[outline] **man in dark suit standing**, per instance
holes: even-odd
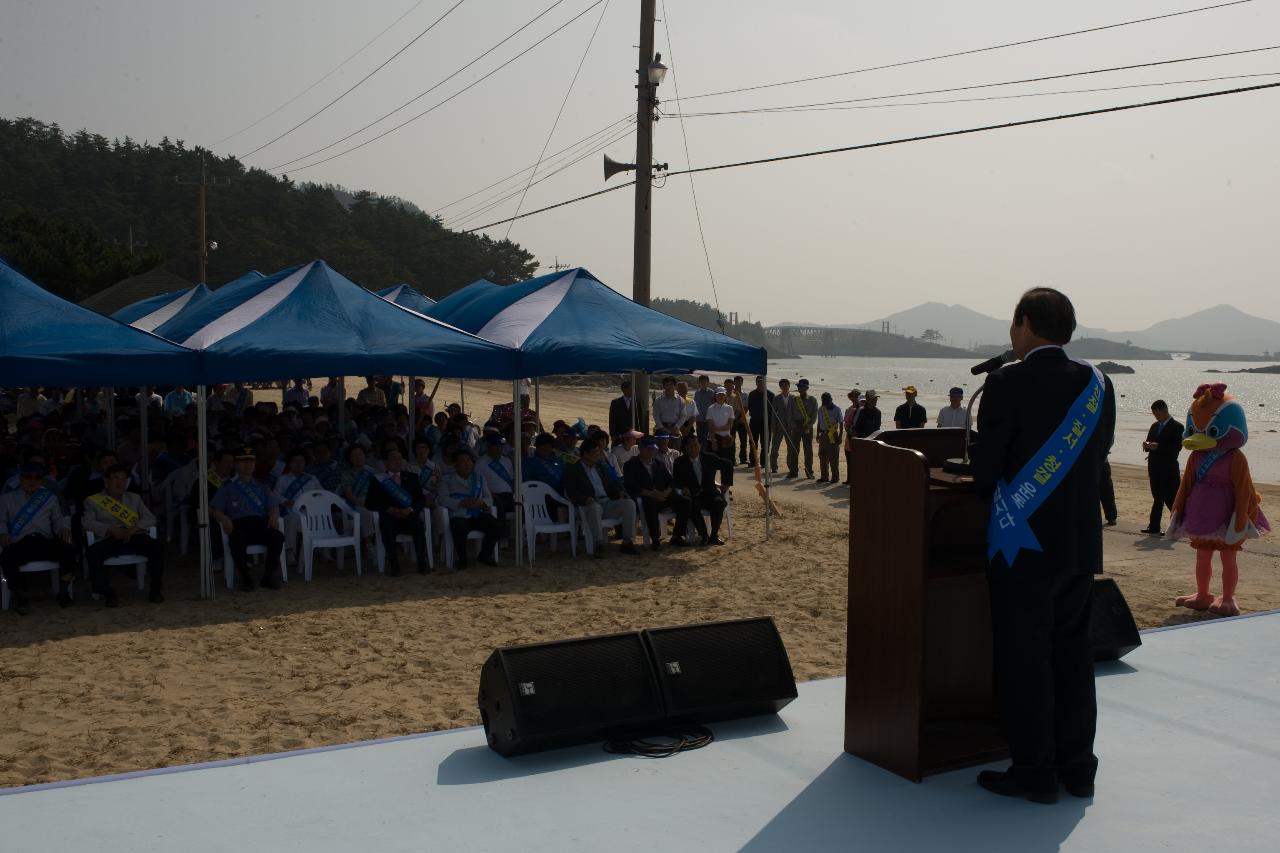
[[[979,411],[979,438],[973,454],[975,479],[981,488],[994,493],[988,545],[996,698],[1013,760],[1008,772],[982,771],[978,784],[996,793],[1044,803],[1056,802],[1060,782],[1073,796],[1092,796],[1097,763],[1093,748],[1097,716],[1091,646],[1088,631],[1093,575],[1102,569],[1102,526],[1098,511],[1100,473],[1115,430],[1115,400],[1111,382],[1090,365],[1070,359],[1063,349],[1075,330],[1075,310],[1066,296],[1054,289],[1036,288],[1024,293],[1015,310],[1010,333],[1014,353],[1020,360],[988,375]]]
[[[676,513],[675,527],[669,543],[674,546],[683,546],[688,544],[683,536],[688,524],[691,507],[689,499],[676,491],[672,479],[663,463],[655,458],[657,443],[653,438],[643,438],[640,443],[639,455],[629,460],[624,467],[624,481],[626,489],[633,499],[639,499],[649,533],[653,550],[659,550],[662,533],[659,518],[660,511],[670,508]]]
[[[867,389],[863,396],[863,404],[854,427],[857,438],[867,438],[880,430],[882,421],[882,412],[877,408],[878,396],[875,389]]]
[[[620,443],[624,434],[635,428],[633,422],[633,409],[634,403],[632,383],[628,377],[621,381],[621,396],[611,401],[609,411],[609,432],[613,444]]]
[[[1162,536],[1161,519],[1164,507],[1171,509],[1180,484],[1181,476],[1178,458],[1181,450],[1184,426],[1171,416],[1165,400],[1157,400],[1150,406],[1155,420],[1142,447],[1148,454],[1147,459],[1148,475],[1153,501],[1148,527],[1140,532],[1155,536]]]
[[[748,393],[746,406],[750,424],[750,440],[751,464],[757,464],[758,454],[764,436],[767,413],[773,410],[774,394],[766,389],[766,378],[758,374],[755,378],[755,389]]]
[[[375,486],[370,488],[366,506],[379,514],[378,524],[385,553],[385,564],[389,575],[396,577],[401,575],[396,538],[397,534],[409,534],[413,539],[420,574],[429,574],[425,529],[421,513],[424,498],[418,475],[404,469],[402,456],[398,448],[391,444],[385,454],[385,473],[377,477]]]
[[[688,436],[683,443],[683,455],[674,461],[673,478],[676,488],[689,498],[692,506],[692,520],[700,538],[700,545],[718,545],[723,544],[718,535],[727,501],[716,481],[716,473],[720,474],[722,485],[727,488],[732,485],[733,468],[732,462],[714,453],[703,453],[701,445],[696,436]],[[709,536],[702,513],[705,508],[711,517],[711,526]]]

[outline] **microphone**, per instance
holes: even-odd
[[[1010,349],[971,368],[971,374],[976,376],[988,373],[998,369],[1006,364],[1016,360],[1013,350]]]

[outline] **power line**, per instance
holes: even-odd
[[[551,5],[464,65],[407,101],[358,129],[322,147],[278,165],[270,167],[269,171],[276,171],[329,150],[376,125],[434,91],[489,55],[501,46],[563,3],[565,0],[554,0]]]
[[[1224,8],[1248,3],[1254,0],[1233,0],[1229,2],[1084,29],[1004,43],[960,51],[822,75],[688,96],[685,100],[692,100],[824,80],[881,70],[885,70],[998,50],[1070,37]]]
[[[1040,82],[1092,75],[1243,55],[1280,49],[1280,44],[1255,48],[1109,67],[996,82],[846,99],[734,110],[665,114],[672,116],[698,117],[775,112],[797,111],[802,109],[861,103],[898,98],[947,93]]]
[[[723,330],[717,289],[701,216],[693,175],[689,173],[689,180],[692,200],[705,262],[713,294],[717,316]],[[674,48],[669,29],[669,16],[665,6],[665,0],[661,0],[664,30],[667,42],[668,52],[671,59],[673,89],[677,100],[679,99],[678,77],[676,71],[676,62],[674,58]],[[679,122],[687,166],[692,167],[691,156],[683,117],[679,117]]]
[[[529,189],[532,185],[535,173],[544,156],[557,127],[587,57],[597,35],[601,24],[609,6],[610,0],[605,0],[601,12],[569,84],[555,118],[540,153],[537,161],[516,207],[515,214],[520,212]],[[514,223],[514,219],[508,226],[504,239],[509,239],[509,235]]]
[[[1049,91],[1004,95],[996,95],[965,98],[855,105],[803,108],[782,108],[763,111],[759,114],[777,115],[801,112],[859,110],[966,103],[1001,100],[1022,99],[1049,96],[1104,92],[1185,84],[1245,79],[1280,75],[1280,72],[1262,72],[1250,74],[1232,75],[1113,86]],[[680,118],[738,114],[731,112],[721,113],[696,113],[685,116],[677,113],[674,117]]]
[[[438,207],[433,211],[433,215],[438,215],[442,211],[522,175],[526,172],[536,168],[536,164],[520,170],[478,190]],[[552,156],[554,158],[595,138],[612,131],[620,124],[629,120],[634,120],[634,116],[627,114],[603,128],[555,152]]]
[[[365,141],[325,158],[304,165],[291,170],[297,172],[312,168],[358,150],[393,133],[414,122],[451,101],[528,54],[563,30],[605,0],[596,1],[521,52],[510,58],[495,68],[448,97],[412,117]]]
[[[1139,103],[982,126],[821,150],[670,172],[669,176],[712,171],[779,162],[798,159],[964,135],[1105,114],[1277,88],[1280,83],[1270,83],[1255,86],[1216,91]],[[570,199],[536,210],[521,214],[519,218],[525,218],[595,197],[622,187],[634,185],[633,181],[622,185]],[[472,233],[505,224],[508,220],[503,220],[467,230],[461,233]]]
[[[292,133],[318,116],[345,97],[385,67],[433,29],[467,0],[458,0],[439,17],[391,56],[338,96],[300,122],[274,138],[244,155],[241,159],[245,159],[270,146]]]
[[[413,5],[357,50],[312,83],[306,88],[270,112],[243,128],[213,143],[214,148],[252,129],[266,120],[272,117],[304,96],[354,59],[370,46],[394,27],[402,20],[422,5],[425,0],[418,0]]]

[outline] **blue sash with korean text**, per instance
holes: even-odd
[[[371,473],[367,468],[363,468],[353,477],[352,492],[354,497],[360,498],[364,498],[367,494],[368,489],[371,477]]]
[[[502,465],[502,459],[490,459],[489,466],[509,487],[514,487],[514,480],[512,476],[507,473],[505,466]]]
[[[259,492],[258,488],[252,488],[254,484],[246,485],[238,478],[231,480],[231,483],[241,494],[248,502],[256,514],[267,516],[267,504],[265,499]]]
[[[400,509],[412,507],[413,501],[411,495],[396,482],[391,474],[387,473],[379,478],[379,483],[387,492]]]
[[[25,528],[43,508],[54,494],[47,488],[41,486],[27,501],[13,518],[9,525],[9,535],[16,540]]]
[[[313,478],[308,474],[304,473],[297,476],[286,490],[284,496],[285,501],[291,502]]]
[[[1083,452],[1101,417],[1105,395],[1105,381],[1101,371],[1089,364],[1094,376],[1070,407],[1062,423],[1012,480],[999,482],[995,489],[988,531],[988,559],[992,560],[998,552],[1011,568],[1020,549],[1039,551],[1043,550],[1029,525],[1030,517],[1066,477]]]
[[[464,493],[451,493],[451,497],[457,500],[473,499],[480,498],[482,494],[483,481],[478,473],[473,472],[468,480],[464,481],[468,483],[470,494]],[[478,518],[481,514],[481,509],[478,507],[463,508],[468,518]]]

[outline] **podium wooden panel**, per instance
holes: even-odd
[[[991,639],[985,549],[988,508],[968,479],[941,472],[942,458],[959,455],[962,430],[923,429],[884,431],[874,440],[853,441],[851,476],[845,750],[916,782],[928,775],[1007,757],[1007,749],[996,718],[991,686]]]

